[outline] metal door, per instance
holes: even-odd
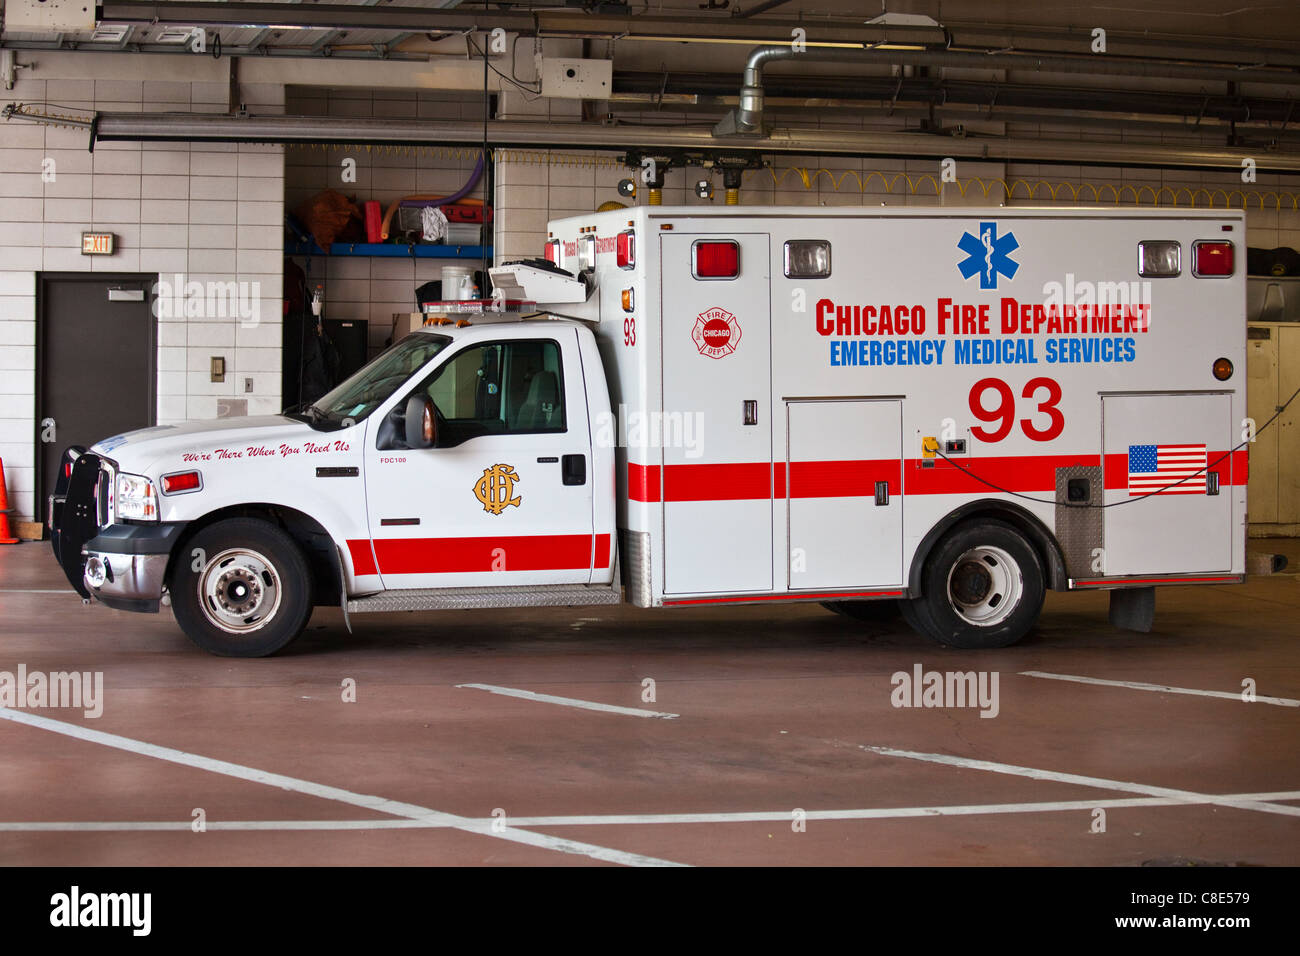
[[[789,536],[788,584],[791,590],[887,586],[902,584],[901,401],[842,400],[838,401],[795,401],[787,403],[788,443],[787,481]]]
[[[378,422],[367,430],[365,468],[366,496],[374,558],[386,589],[588,584],[593,567],[609,568],[611,536],[593,537],[593,483],[590,433],[576,330],[538,324],[530,327],[502,326],[504,337],[456,348],[418,390],[404,389],[399,410],[413,390],[429,394],[445,421],[436,447],[424,449],[385,448]]]
[[[773,586],[773,505],[770,325],[770,285],[768,236],[755,234],[699,235],[661,235],[663,395],[662,413],[665,591],[669,594],[769,591]],[[733,278],[698,278],[694,267],[697,242],[735,242],[738,247],[738,274]],[[681,441],[688,415],[697,424],[698,444]]]
[[[1273,439],[1281,451],[1278,470],[1278,521],[1287,524],[1300,523],[1300,456],[1295,451],[1300,433],[1300,398],[1279,415],[1271,430],[1276,430]],[[1279,403],[1291,397],[1300,386],[1300,327],[1279,327],[1278,361]],[[1257,424],[1262,425],[1267,418],[1258,420]]]
[[[155,424],[155,322],[150,291],[156,276],[42,275],[40,285],[37,369],[39,377],[35,419],[38,450],[38,503],[53,490],[61,452],[70,445],[90,445],[105,438]]]
[[[1279,330],[1277,326],[1249,326],[1247,347],[1248,414],[1259,428],[1274,416],[1279,400]],[[1251,523],[1273,523],[1284,519],[1279,518],[1279,454],[1282,416],[1268,428],[1259,433],[1255,441],[1248,446],[1249,463],[1248,518]]]
[[[1107,505],[1104,517],[1104,571],[1107,576],[1161,573],[1228,571],[1232,566],[1232,489],[1225,484],[1215,495],[1204,471],[1235,444],[1230,395],[1206,393],[1103,396],[1103,425]]]

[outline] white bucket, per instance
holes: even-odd
[[[462,301],[476,298],[476,293],[472,269],[462,266],[444,266],[442,270],[442,299],[446,301]]]

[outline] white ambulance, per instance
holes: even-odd
[[[1121,627],[1150,628],[1155,585],[1220,584],[1244,580],[1246,503],[1244,214],[1225,210],[684,208],[648,206],[554,221],[545,258],[493,269],[497,314],[472,303],[438,307],[446,316],[404,338],[312,406],[284,415],[151,427],[70,451],[49,512],[55,553],[79,593],[113,607],[155,612],[164,602],[197,645],[221,655],[270,655],[300,634],[316,604],[356,612],[629,603],[646,608],[813,601],[864,619],[896,605],[911,625],[946,645],[977,648],[1011,645],[1035,625],[1046,591],[1111,589],[1111,619]]]

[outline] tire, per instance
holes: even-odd
[[[878,599],[880,600],[854,600],[821,602],[823,607],[837,614],[867,623],[882,624],[894,620],[901,611],[896,600]]]
[[[903,603],[904,617],[912,627],[941,644],[962,649],[984,649],[1011,646],[1027,635],[1038,619],[1045,595],[1045,574],[1041,560],[1032,544],[1014,527],[1000,520],[979,520],[960,525],[939,542],[926,561],[921,580],[922,596]]]
[[[191,537],[177,557],[168,582],[174,614],[183,631],[197,646],[215,655],[227,657],[264,657],[278,652],[300,635],[312,612],[312,579],[308,565],[296,542],[280,528],[260,519],[234,518],[217,522]]]

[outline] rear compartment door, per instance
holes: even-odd
[[[693,235],[676,233],[661,235],[663,394],[662,414],[665,592],[672,595],[773,590],[773,510],[770,293],[769,240],[766,234]],[[725,278],[701,277],[697,265],[698,243],[735,242],[738,259],[737,275]]]
[[[902,584],[901,402],[895,400],[849,400],[787,401],[788,449],[787,472],[789,540],[788,585],[791,590],[885,586]]]
[[[1107,576],[1230,571],[1232,564],[1232,530],[1231,457],[1219,463],[1222,484],[1218,494],[1212,494],[1205,468],[1223,457],[1234,444],[1230,394],[1222,393],[1151,393],[1103,396],[1103,408],[1106,502],[1109,506],[1104,513],[1104,571]]]

